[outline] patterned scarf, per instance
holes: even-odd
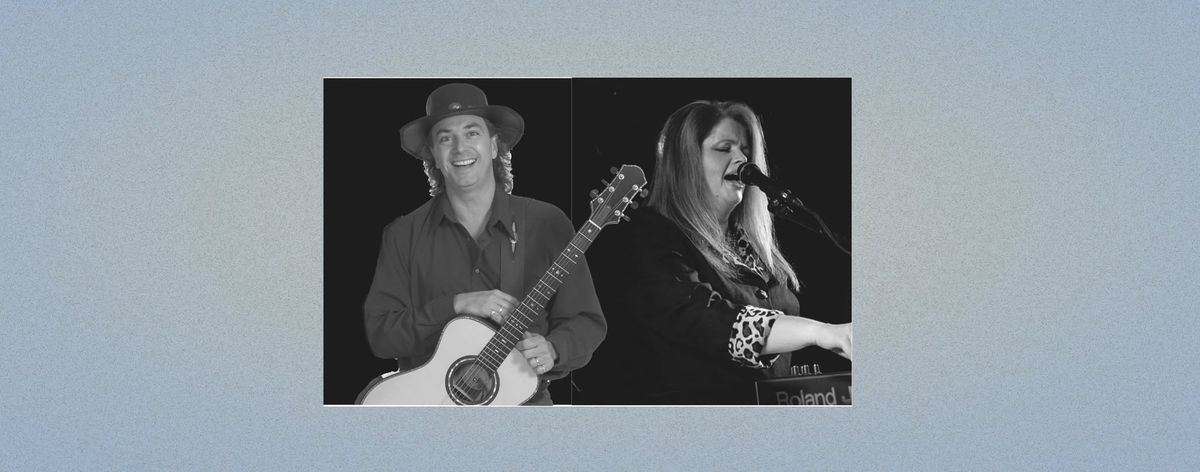
[[[736,260],[730,260],[726,257],[726,262],[738,267],[746,270],[760,277],[764,280],[770,280],[770,273],[764,266],[755,251],[753,245],[747,240],[745,231],[737,224],[728,235],[730,244],[735,250]]]

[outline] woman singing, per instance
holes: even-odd
[[[852,324],[827,324],[800,316],[796,293],[799,284],[795,272],[778,247],[765,195],[758,189],[728,178],[746,161],[768,170],[762,128],[756,115],[745,103],[696,101],[675,111],[662,128],[647,208],[638,212],[628,227],[637,243],[629,248],[625,304],[633,338],[631,402],[655,404],[755,404],[754,381],[768,377],[775,362],[777,375],[789,368],[786,353],[816,345],[850,359],[852,352]]]

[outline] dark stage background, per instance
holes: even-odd
[[[514,193],[556,205],[570,216],[570,80],[560,79],[326,79],[324,86],[325,127],[324,196],[324,331],[324,404],[351,404],[372,378],[395,369],[395,361],[373,357],[366,342],[361,307],[372,280],[383,229],[392,220],[415,209],[429,199],[427,181],[420,161],[404,152],[400,146],[399,127],[424,115],[427,95],[437,87],[450,82],[465,82],[479,86],[487,95],[489,104],[508,106],[521,114],[527,124],[525,134],[513,152]],[[563,380],[552,383],[551,390],[555,403],[569,403],[569,382]]]
[[[573,175],[576,195],[600,186],[599,180],[609,175],[608,168],[625,164],[640,164],[652,183],[654,155],[659,131],[669,115],[683,105],[699,99],[743,101],[761,116],[772,177],[793,191],[807,206],[820,213],[832,230],[850,239],[850,151],[851,147],[850,78],[837,79],[573,79]],[[609,326],[609,334],[589,365],[575,372],[574,380],[579,389],[573,397],[576,404],[619,404],[621,370],[638,368],[637,348],[624,341],[628,323],[617,309],[621,294],[614,290],[614,276],[623,246],[638,243],[625,236],[621,225],[607,226],[588,252],[588,259]],[[850,322],[850,259],[823,236],[777,218],[775,226],[782,249],[805,285],[800,300],[804,316],[831,323]],[[823,373],[849,372],[851,362],[819,348],[809,348],[793,354],[793,366],[818,364]],[[586,197],[575,196],[574,223],[580,226],[590,214]],[[633,210],[630,218],[638,218],[638,210]]]

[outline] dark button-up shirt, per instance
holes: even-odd
[[[498,187],[484,230],[475,240],[457,220],[445,194],[435,197],[411,213],[395,220],[384,229],[374,280],[364,303],[365,329],[369,345],[377,357],[397,359],[399,370],[410,370],[423,364],[432,356],[443,326],[456,315],[453,309],[454,296],[461,293],[498,289],[522,300],[575,234],[570,221],[557,207],[536,200],[505,194]],[[528,330],[543,335],[554,345],[558,358],[552,370],[542,375],[543,380],[557,379],[586,364],[605,335],[606,326],[586,261],[582,259],[556,293],[535,317]]]

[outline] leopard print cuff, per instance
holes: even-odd
[[[731,335],[727,345],[727,350],[734,362],[744,367],[757,368],[768,368],[778,358],[778,354],[762,355],[761,353],[765,346],[767,333],[779,316],[784,314],[780,311],[761,308],[747,305],[742,308],[732,326]]]

